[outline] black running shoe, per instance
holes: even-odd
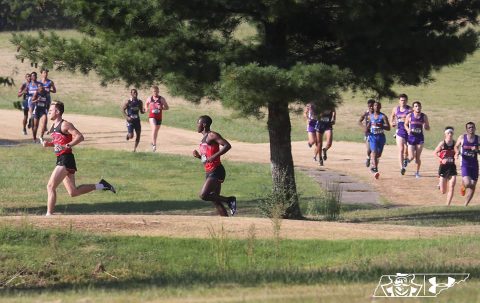
[[[324,163],[322,158],[320,156],[319,162],[319,166],[324,166]]]
[[[323,160],[326,161],[327,159],[327,150],[324,148],[322,149],[323,153]]]
[[[103,190],[109,190],[113,192],[114,193],[116,193],[116,191],[114,187],[109,183],[103,179],[101,179],[99,183],[103,185],[104,186]]]
[[[28,126],[27,124],[28,129],[32,128],[32,118],[29,118],[28,121]]]
[[[402,174],[400,175],[405,175],[406,169],[403,167],[402,166],[400,173]]]
[[[365,164],[367,168],[371,166],[370,165],[371,159],[369,158],[367,158]]]
[[[236,214],[237,210],[237,202],[236,197],[231,197],[231,199],[228,203],[228,207],[229,205],[231,215],[234,216]]]

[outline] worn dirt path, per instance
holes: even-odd
[[[437,163],[431,150],[423,150],[422,178],[414,179],[412,164],[404,177],[399,174],[396,146],[386,146],[380,164],[381,180],[375,180],[364,166],[365,152],[364,143],[334,142],[324,167],[320,168],[311,158],[312,151],[306,146],[306,142],[292,142],[292,150],[295,166],[315,172],[318,171],[317,175],[330,174],[337,176],[346,176],[374,189],[384,202],[400,206],[423,206],[444,205],[446,196],[441,195],[437,189]],[[45,218],[28,218],[35,224],[42,226],[47,222],[68,225],[72,224],[84,230],[100,230],[107,232],[126,234],[139,234],[179,236],[208,236],[208,224],[225,225],[241,238],[250,224],[255,224],[259,234],[271,234],[270,220],[254,218],[232,218],[226,219],[209,217],[165,216],[143,216],[144,218],[130,215],[116,216],[58,216],[55,220],[45,221]],[[289,233],[286,237],[301,238],[349,238],[378,237],[385,238],[434,236],[441,234],[463,233],[480,232],[480,226],[468,226],[449,229],[382,225],[337,223],[284,221],[282,230]],[[84,133],[86,140],[82,145],[101,149],[132,150],[134,143],[125,141],[125,124],[122,119],[66,114],[65,119],[71,121]],[[200,140],[200,135],[192,131],[162,126],[159,135],[157,151],[161,153],[179,154],[189,156]],[[21,135],[21,112],[12,110],[0,110],[0,141],[5,144],[31,143],[31,137]],[[230,141],[234,148],[222,158],[232,161],[269,163],[269,144],[256,144]],[[147,123],[143,122],[142,127],[143,131],[139,151],[150,152],[150,129]],[[452,204],[463,205],[463,199],[458,194],[458,185]],[[480,204],[480,194],[472,200],[471,205]],[[14,217],[3,217],[1,221],[19,220]],[[350,194],[355,197],[356,193],[353,189]],[[194,228],[197,221],[201,228]],[[154,222],[145,225],[144,220]],[[101,228],[102,224],[113,228]],[[379,201],[364,201],[374,203]],[[377,230],[383,230],[380,235]],[[358,190],[359,194],[364,190]]]

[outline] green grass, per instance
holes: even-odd
[[[457,207],[453,206],[408,207],[404,207],[365,209],[350,209],[346,208],[342,215],[342,220],[347,222],[364,223],[374,223],[422,226],[439,226],[437,227],[475,224],[479,224],[480,220],[480,205],[466,207],[461,206]]]
[[[38,230],[25,223],[21,228],[0,227],[1,264],[0,279],[3,284],[17,273],[22,273],[7,285],[6,289],[31,290],[63,290],[89,288],[102,288],[120,290],[133,290],[156,286],[181,288],[204,287],[211,285],[229,285],[241,287],[260,287],[274,283],[308,285],[331,283],[376,282],[382,274],[401,272],[429,272],[433,273],[466,272],[477,278],[480,273],[480,237],[466,237],[408,240],[347,240],[337,241],[315,240],[281,240],[278,245],[272,240],[253,239],[253,253],[248,253],[249,240],[237,240],[226,237],[222,248],[228,257],[228,263],[218,263],[219,248],[215,245],[218,239],[181,239],[157,237],[115,237],[81,234],[68,231]],[[103,264],[106,272],[93,272],[99,263]]]
[[[453,125],[457,130],[457,135],[463,132],[465,123],[471,120],[475,122],[480,113],[480,92],[478,67],[480,63],[480,50],[472,56],[468,57],[464,64],[446,67],[433,74],[436,81],[426,86],[412,87],[395,87],[396,91],[408,93],[411,102],[415,100],[422,100],[424,112],[430,117],[432,129],[426,136],[426,147],[434,148],[443,137],[443,128],[447,125]],[[57,83],[58,92],[55,97],[66,102],[68,112],[121,118],[119,106],[129,95],[128,90],[122,83],[111,84],[107,87],[101,87],[97,76],[92,73],[88,76],[52,71],[49,76]],[[225,137],[235,140],[250,142],[269,142],[265,119],[241,118],[228,109],[222,109],[218,103],[205,103],[194,105],[177,98],[166,98],[171,104],[171,110],[165,114],[165,124],[170,126],[193,129],[197,117],[201,114],[211,114],[214,120],[213,128],[220,130]],[[365,109],[365,104],[368,97],[360,93],[346,92],[342,94],[344,102],[338,109],[338,117],[334,132],[334,139],[339,140],[361,142],[363,135],[356,125],[359,116]],[[0,74],[13,77],[19,86],[23,79],[23,73],[34,69],[28,64],[15,61],[13,65],[6,59],[0,66]],[[292,140],[306,140],[305,123],[300,115],[291,113],[292,129]],[[12,101],[16,100],[17,87],[13,88],[0,87],[0,108],[12,109]],[[0,53],[14,61],[15,49],[9,43],[10,33],[0,33]],[[397,100],[382,100],[384,112],[389,115]],[[239,35],[251,36],[251,28],[240,26]],[[61,31],[60,34],[66,37],[80,37],[75,31]],[[139,89],[139,97],[144,100],[149,94],[148,89]],[[393,144],[393,131],[387,136],[389,144]]]
[[[191,157],[146,153],[137,153],[114,151],[101,151],[85,148],[78,148],[75,152],[78,171],[76,175],[77,185],[98,182],[102,176],[117,187],[117,195],[107,192],[94,192],[74,198],[69,197],[63,185],[59,185],[57,211],[64,213],[137,213],[178,214],[204,214],[213,212],[212,204],[199,200],[198,194],[204,181],[204,171],[199,161]],[[31,145],[12,147],[0,147],[0,161],[2,168],[0,172],[0,206],[4,214],[27,212],[37,214],[45,212],[46,202],[46,184],[55,165],[55,157],[51,150]],[[225,161],[227,176],[221,192],[227,195],[236,195],[239,201],[239,214],[246,216],[259,216],[257,207],[258,201],[272,189],[269,165],[251,164],[243,164]],[[321,193],[321,188],[310,178],[301,172],[297,172],[297,182],[300,195],[304,200],[313,199]]]

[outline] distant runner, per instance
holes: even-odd
[[[435,156],[439,159],[440,163],[438,172],[439,178],[440,191],[443,194],[447,193],[447,206],[450,205],[452,200],[454,189],[456,182],[457,171],[455,163],[455,142],[453,139],[454,129],[450,126],[446,126],[444,133],[444,140],[439,143],[434,152]],[[447,183],[448,185],[448,194],[447,191]]]
[[[375,179],[379,178],[380,174],[378,170],[379,159],[381,156],[386,142],[386,138],[384,132],[390,130],[390,125],[387,116],[381,112],[381,104],[379,101],[375,101],[374,106],[374,113],[370,114],[369,118],[370,124],[370,129],[369,140],[372,158],[371,165],[371,171]]]
[[[411,107],[407,104],[408,100],[408,96],[405,94],[401,94],[399,97],[399,105],[393,108],[390,119],[393,127],[397,127],[395,136],[396,140],[396,144],[398,148],[399,154],[400,168],[400,172],[403,176],[406,170],[408,155],[408,145],[407,147],[408,134],[404,126],[405,121],[406,117],[411,111]]]
[[[479,136],[475,134],[476,128],[475,124],[469,121],[466,125],[466,133],[458,138],[456,145],[455,144],[457,158],[461,154],[461,164],[462,180],[461,195],[465,197],[465,207],[469,204],[474,195],[479,174],[479,165],[478,161],[479,145]]]
[[[313,160],[317,162],[317,155],[319,154],[318,145],[317,133],[315,128],[317,124],[317,117],[316,106],[312,103],[308,103],[305,108],[304,111],[304,117],[307,121],[307,125],[306,129],[308,136],[308,143],[307,143],[310,148],[314,145],[314,153]]]
[[[220,160],[220,156],[224,154],[231,149],[231,144],[220,135],[220,134],[210,130],[212,119],[208,116],[200,116],[197,121],[197,132],[202,133],[203,137],[200,144],[199,151],[195,150],[193,152],[193,156],[201,160],[205,168],[206,174],[206,179],[200,193],[200,198],[205,201],[211,201],[216,208],[219,215],[222,216],[228,216],[226,209],[222,203],[227,203],[230,209],[230,213],[232,216],[236,214],[237,208],[237,204],[236,197],[232,196],[229,197],[221,196],[221,184],[224,182],[226,174],[225,170]]]
[[[424,130],[429,130],[430,128],[429,121],[427,115],[422,112],[422,105],[418,100],[413,103],[413,112],[407,115],[405,122],[405,129],[408,134],[408,152],[409,156],[407,161],[405,162],[404,169],[414,158],[417,165],[415,175],[416,178],[420,178],[421,154],[423,150],[424,142]]]
[[[25,135],[27,135],[27,131],[26,126],[27,128],[28,112],[29,114],[28,99],[29,95],[28,94],[28,85],[30,81],[31,77],[31,73],[27,73],[25,76],[25,81],[21,86],[17,94],[18,97],[22,97],[22,104],[21,108],[23,112],[23,121],[22,119],[23,133]]]
[[[122,114],[126,120],[127,130],[126,140],[132,139],[134,135],[134,130],[136,135],[135,139],[135,143],[133,152],[136,152],[140,139],[141,135],[141,125],[140,114],[144,114],[143,102],[137,98],[138,94],[137,89],[131,89],[130,94],[131,92],[131,98],[126,101],[122,106]]]
[[[53,215],[57,199],[57,194],[56,189],[63,180],[64,186],[72,198],[95,190],[109,190],[116,194],[115,188],[102,178],[98,184],[87,184],[76,186],[75,181],[75,172],[77,171],[75,159],[71,148],[84,140],[83,135],[75,128],[73,124],[67,121],[63,120],[64,105],[61,101],[56,101],[51,104],[48,112],[49,118],[53,123],[49,132],[54,140],[50,141],[41,141],[44,147],[54,147],[54,152],[57,157],[56,166],[52,173],[48,182],[47,189],[48,199],[46,216]]]
[[[333,134],[333,126],[336,120],[336,113],[334,109],[328,109],[320,112],[318,118],[317,127],[316,125],[317,138],[318,142],[317,143],[319,156],[319,164],[323,167],[323,161],[327,161],[327,153],[328,149],[332,146]],[[326,141],[325,147],[322,148],[323,144],[323,136],[325,133]]]
[[[369,140],[370,130],[370,126],[369,128],[370,122],[370,115],[374,113],[374,106],[375,100],[370,98],[367,102],[367,106],[368,110],[363,113],[360,117],[358,121],[359,126],[361,127],[364,132],[364,139],[366,147],[366,151],[367,155],[365,163],[366,167],[368,168],[370,167],[371,159],[371,152]]]
[[[147,112],[152,131],[151,138],[152,151],[155,152],[157,147],[157,138],[160,127],[162,123],[162,114],[163,110],[168,110],[169,106],[166,101],[163,97],[159,95],[159,86],[152,86],[152,95],[146,101],[145,108],[145,112]]]

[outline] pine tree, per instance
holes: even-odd
[[[480,1],[394,0],[367,1],[363,0],[316,1],[312,0],[157,0],[135,1],[98,0],[94,2],[83,0],[63,0],[62,5],[86,37],[82,40],[64,39],[52,33],[31,37],[15,34],[11,41],[20,48],[18,59],[26,58],[51,68],[97,72],[105,83],[121,79],[130,85],[147,85],[158,82],[163,83],[171,94],[181,96],[195,103],[203,99],[221,100],[223,104],[245,115],[268,115],[268,124],[274,191],[287,192],[292,203],[285,213],[286,218],[301,218],[301,213],[298,204],[291,147],[289,103],[316,101],[320,107],[338,103],[340,89],[349,88],[373,92],[379,96],[393,96],[392,86],[396,83],[407,85],[416,85],[431,81],[431,72],[445,66],[461,62],[477,48],[478,34],[472,24],[476,24],[480,6]],[[234,33],[243,22],[255,27],[255,33],[249,37],[238,38]]]

